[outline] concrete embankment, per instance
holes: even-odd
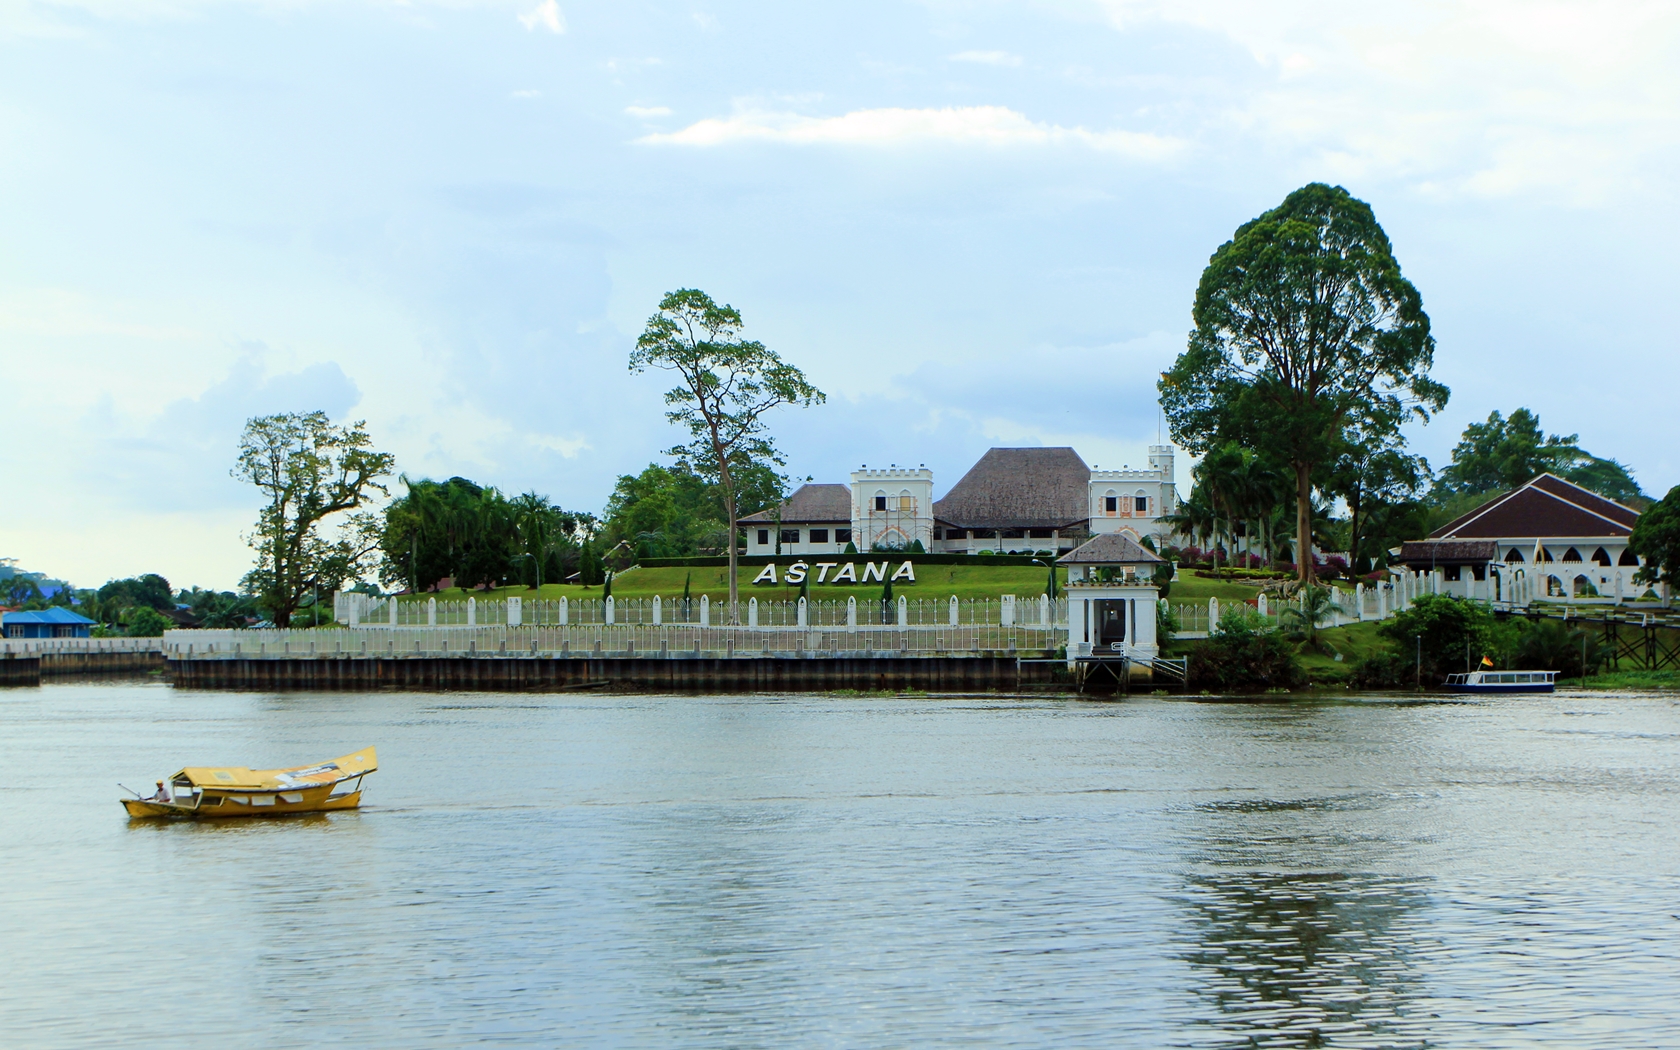
[[[924,657],[905,656],[741,657],[550,657],[468,656],[387,658],[323,654],[317,657],[249,659],[172,659],[168,663],[176,688],[307,690],[403,689],[410,690],[561,691],[595,688],[638,692],[779,692],[832,691],[1024,692],[1061,690],[1068,688],[1064,664],[988,655]]]

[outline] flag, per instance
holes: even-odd
[[[1488,668],[1494,668],[1494,662],[1488,656],[1484,655],[1481,662],[1481,666]]]

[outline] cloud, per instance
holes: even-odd
[[[1251,55],[1261,79],[1235,89],[1206,126],[1261,137],[1271,148],[1295,154],[1300,174],[1353,181],[1398,177],[1433,197],[1502,197],[1536,193],[1584,204],[1605,202],[1666,179],[1680,141],[1680,67],[1671,58],[1680,42],[1680,7],[1662,0],[1593,4],[1561,0],[1445,0],[1429,4],[1324,5],[1316,0],[1281,0],[1261,6],[1239,0],[1098,0],[1115,29],[1132,33],[1151,23],[1185,25],[1232,42]]]
[[[662,106],[645,107],[632,105],[625,107],[624,113],[642,119],[649,119],[669,116],[673,113],[670,108]]]
[[[1181,150],[1181,141],[1151,134],[1120,130],[1100,131],[1035,122],[1018,112],[999,105],[932,109],[887,108],[858,110],[836,117],[820,118],[782,112],[745,111],[728,118],[706,118],[676,132],[647,135],[638,141],[646,144],[708,147],[743,141],[765,141],[801,145],[815,144],[889,146],[929,142],[996,147],[1078,145],[1146,160],[1166,160]]]
[[[541,91],[534,89],[521,89],[510,92],[510,97],[516,99],[528,99],[541,97]]]
[[[992,65],[997,66],[1018,67],[1023,63],[1021,58],[1008,52],[996,50],[968,50],[948,56],[950,61]]]
[[[528,31],[533,31],[540,26],[556,34],[563,34],[566,29],[565,19],[556,0],[544,0],[526,13],[519,15],[518,19]]]

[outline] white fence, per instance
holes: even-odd
[[[528,599],[398,600],[346,593],[335,597],[335,617],[350,628],[467,628],[487,626],[648,626],[689,625],[708,628],[728,626],[730,617],[724,603],[711,603],[709,596],[686,599],[679,597],[532,600]],[[763,600],[751,595],[741,601],[738,626],[752,628],[814,627],[844,629],[877,627],[1032,626],[1047,628],[1066,627],[1067,599],[1042,596],[1020,601],[1010,594],[996,598],[926,598],[901,595],[888,604],[875,598]]]

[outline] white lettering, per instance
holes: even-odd
[[[855,567],[855,563],[845,563],[840,569],[832,582],[837,584],[843,582],[857,582]]]
[[[878,564],[871,562],[866,562],[864,566],[862,582],[866,583],[873,579],[877,581],[884,581],[885,573],[888,563],[884,561]]]
[[[798,584],[805,580],[809,568],[804,562],[797,562],[789,567],[784,574],[784,581],[789,584]]]
[[[902,563],[898,570],[895,571],[891,579],[895,582],[901,579],[905,579],[909,582],[915,582],[915,577],[913,563],[907,560]]]
[[[818,584],[824,582],[829,569],[834,568],[837,563],[815,563],[815,567],[819,570],[817,580]]]
[[[776,566],[774,562],[766,564],[752,582],[755,584],[766,582],[773,584],[777,582],[777,575]]]

